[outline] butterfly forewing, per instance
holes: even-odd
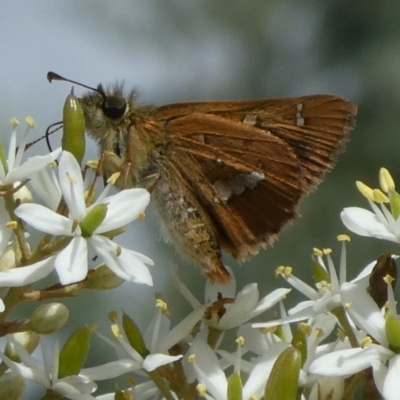
[[[296,216],[296,207],[301,198],[311,190],[331,167],[337,154],[342,151],[356,113],[356,107],[342,98],[328,95],[318,95],[297,98],[273,99],[245,102],[216,102],[172,104],[153,110],[157,119],[165,121],[165,130],[173,144],[168,161],[174,163],[207,214],[213,221],[213,228],[222,247],[241,261],[272,241],[283,226]],[[186,156],[190,156],[192,170],[188,169]]]

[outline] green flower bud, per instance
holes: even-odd
[[[104,290],[113,289],[121,285],[125,280],[119,277],[111,270],[104,264],[102,264],[97,267],[89,272],[86,279],[83,282],[84,288],[89,289]]]
[[[7,373],[0,377],[0,399],[17,400],[21,398],[23,394],[25,387],[25,382],[23,378],[19,374],[12,372]]]
[[[0,258],[0,271],[5,271],[11,269],[16,268],[16,264],[20,261],[21,257],[19,246],[17,242],[13,242],[8,245],[3,253]],[[18,253],[17,255],[16,253],[16,249]]]
[[[123,392],[119,390],[118,389],[115,393],[114,398],[114,400],[126,400],[130,398],[129,395],[125,395],[124,392]]]
[[[387,315],[386,316],[386,323],[385,327],[386,331],[386,336],[389,344],[389,348],[394,352],[398,354],[400,354],[400,322],[398,318],[388,311]]]
[[[265,388],[264,397],[268,400],[292,400],[296,398],[298,387],[299,374],[301,367],[301,354],[299,350],[292,346],[283,351],[279,356],[275,362]]]
[[[80,227],[82,232],[82,237],[90,237],[93,233],[101,224],[104,220],[106,216],[107,212],[107,204],[98,204],[92,208],[80,223]]]
[[[315,257],[312,257],[312,266],[313,276],[314,280],[316,283],[324,281],[330,283],[330,277],[328,273],[317,261]]]
[[[72,153],[80,164],[85,153],[85,120],[83,110],[78,98],[74,94],[72,89],[70,94],[66,99],[63,110],[63,125],[62,148]]]
[[[235,373],[234,373],[228,378],[227,395],[227,400],[241,400],[243,399],[242,392],[242,383],[241,379],[239,375]]]
[[[393,190],[390,195],[390,199],[391,211],[394,218],[395,219],[397,219],[399,217],[400,213],[400,194],[394,190]]]
[[[88,354],[91,342],[92,333],[94,330],[94,326],[86,326],[73,332],[64,345],[60,352],[59,359],[59,371],[58,378],[60,379],[66,377],[66,376],[77,375],[83,367]]]
[[[33,201],[33,196],[29,189],[28,189],[26,185],[24,185],[13,194],[14,201],[21,203],[19,204],[26,203],[32,203]],[[20,182],[15,182],[13,185],[14,188],[17,188],[20,184]]]
[[[40,336],[36,333],[31,331],[22,332],[13,334],[13,336],[24,348],[30,354],[35,350],[39,343]],[[15,345],[8,341],[4,351],[4,354],[12,360],[16,362],[20,362],[21,361],[17,351],[15,349]]]
[[[31,317],[28,322],[29,329],[37,333],[42,334],[49,334],[54,332],[60,329],[67,321],[69,316],[69,312],[66,306],[60,303],[49,303],[40,306],[34,311]]]
[[[301,366],[303,366],[306,360],[307,354],[307,340],[306,333],[301,329],[297,329],[292,339],[291,344],[299,350],[301,354],[301,359],[302,361]]]
[[[131,346],[144,358],[149,354],[149,352],[146,346],[142,335],[138,327],[134,321],[125,313],[123,313],[122,321],[122,325],[126,336]]]

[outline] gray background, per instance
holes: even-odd
[[[8,120],[15,115],[22,121],[25,115],[32,115],[38,124],[31,139],[41,136],[48,125],[60,119],[63,102],[70,89],[70,84],[46,82],[46,72],[52,70],[91,86],[125,80],[127,88],[137,87],[139,101],[156,105],[187,100],[245,99],[296,96],[319,93],[339,94],[360,105],[357,127],[347,148],[334,170],[316,192],[307,198],[300,207],[302,218],[284,230],[275,246],[240,267],[227,257],[227,261],[235,270],[240,287],[257,280],[262,295],[281,282],[273,279],[273,270],[280,265],[292,265],[296,273],[310,281],[310,255],[313,247],[332,247],[338,261],[340,248],[335,236],[346,231],[339,219],[340,210],[347,205],[368,206],[354,187],[357,178],[377,188],[379,167],[386,166],[400,183],[398,156],[400,81],[399,25],[398,20],[400,4],[371,1],[253,1],[222,0],[186,1],[57,1],[44,0],[32,2],[2,0],[0,4],[0,136],[7,144],[10,131]],[[130,245],[154,259],[155,290],[161,292],[173,311],[171,318],[175,322],[190,309],[172,285],[168,272],[168,263],[178,263],[184,280],[200,299],[203,293],[202,275],[159,239],[159,226],[149,211],[147,220],[135,226],[120,242]],[[147,316],[153,312],[154,297],[152,288],[126,284],[116,290],[102,293],[86,293],[65,301],[71,312],[71,324],[62,333],[67,336],[76,326],[96,322],[103,333],[108,333],[107,311],[124,308],[144,328]],[[352,274],[385,251],[398,251],[396,244],[355,237],[348,247],[348,258]],[[96,338],[89,365],[95,365],[112,359],[112,352]],[[28,315],[31,305],[19,307],[19,318]],[[87,157],[93,158],[98,152],[91,142]],[[42,143],[38,153],[48,151]],[[32,390],[26,398],[36,398]],[[100,392],[114,388],[103,386]],[[74,88],[77,94],[82,93],[81,88]]]

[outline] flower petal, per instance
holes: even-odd
[[[136,361],[132,359],[123,359],[116,361],[110,362],[99,366],[88,368],[83,369],[80,371],[80,375],[84,375],[91,379],[96,380],[103,380],[108,379],[115,378],[126,373],[136,371],[141,368],[141,364]]]
[[[150,354],[150,355],[146,357],[144,361],[142,366],[145,370],[150,372],[161,366],[166,364],[171,363],[180,359],[183,358],[183,355],[173,356],[171,356],[163,354]]]
[[[150,201],[150,194],[146,189],[135,188],[124,190],[112,196],[105,198],[101,203],[108,204],[107,215],[103,222],[95,232],[98,234],[106,232],[126,225],[138,218],[139,214],[145,210]]]
[[[38,262],[34,264],[26,266],[3,271],[0,272],[0,287],[17,287],[27,285],[42,279],[51,273],[54,269],[54,257],[51,257],[44,260]]]
[[[59,253],[56,258],[55,265],[56,270],[60,279],[61,284],[65,285],[81,281],[86,277],[88,270],[88,256],[87,243],[85,239],[79,236],[74,238],[73,238],[66,248]]]
[[[18,167],[11,170],[9,174],[6,177],[6,184],[10,184],[18,181],[22,181],[28,178],[31,174],[36,172],[43,168],[48,164],[53,161],[58,157],[61,152],[61,147],[51,153],[43,156],[37,156],[30,158],[24,163]]]
[[[400,356],[396,355],[390,359],[388,369],[381,363],[373,365],[373,369],[374,379],[376,383],[378,389],[382,395],[385,400],[396,400],[399,398],[400,388],[400,382],[399,378],[400,374]]]
[[[379,221],[375,214],[367,210],[361,208],[355,207],[350,207],[343,210],[340,215],[343,223],[348,229],[357,234],[363,236],[375,237],[381,239],[392,241],[398,243],[399,241],[397,237],[392,232],[388,231],[387,227],[383,223]]]
[[[189,334],[193,329],[196,323],[201,319],[205,312],[208,306],[204,305],[197,309],[192,312],[187,316],[172,329],[170,330],[168,334],[164,336],[159,338],[159,342],[156,349],[162,353],[168,350],[173,346],[179,342]]]
[[[369,294],[355,284],[351,283],[344,283],[342,286],[340,291],[343,304],[349,304],[350,306],[346,307],[346,311],[357,326],[365,331],[382,345],[387,347],[386,330],[385,332],[386,321],[379,308]]]
[[[60,158],[59,169],[59,180],[61,191],[70,211],[71,217],[80,220],[82,220],[86,214],[86,206],[84,200],[84,189],[81,169],[77,161],[73,155],[67,151],[63,151]]]
[[[153,261],[142,254],[121,247],[119,250],[119,255],[117,255],[117,245],[107,238],[98,235],[94,235],[88,239],[88,242],[93,249],[103,260],[108,267],[118,276],[125,280],[133,282],[146,284],[152,287],[153,281],[150,273],[146,264],[153,265]]]
[[[59,236],[63,235],[72,236],[72,231],[73,221],[41,205],[26,203],[27,204],[22,204],[15,210],[15,214],[37,230],[50,234]]]
[[[365,348],[354,348],[336,351],[322,356],[313,361],[308,371],[319,375],[334,376],[343,376],[357,373],[365,369],[370,367],[372,362],[380,359],[379,351],[372,347]]]

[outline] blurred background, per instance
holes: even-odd
[[[226,261],[235,271],[239,289],[249,282],[258,282],[261,295],[285,282],[273,279],[273,272],[278,265],[291,265],[296,273],[311,284],[310,256],[313,248],[332,247],[334,260],[339,264],[340,248],[335,236],[346,231],[339,218],[340,211],[347,206],[369,207],[354,186],[357,179],[377,188],[379,167],[385,166],[392,172],[394,179],[400,182],[398,147],[400,112],[400,25],[398,21],[400,3],[392,2],[337,0],[333,2],[284,0],[274,1],[206,0],[166,1],[148,0],[108,2],[95,0],[59,2],[48,0],[33,2],[1,0],[0,17],[0,137],[7,145],[11,129],[8,121],[15,116],[22,121],[26,115],[32,115],[37,123],[31,140],[42,135],[48,125],[61,119],[63,102],[72,85],[60,82],[48,83],[45,74],[50,70],[92,86],[124,80],[127,88],[136,88],[140,102],[153,105],[192,100],[239,100],[269,97],[283,97],[325,93],[343,96],[359,105],[358,123],[345,152],[341,155],[335,168],[317,190],[304,200],[300,208],[301,217],[283,231],[274,247],[262,252],[245,265],[239,266],[227,256]],[[137,224],[118,241],[151,257],[155,262],[154,272],[155,288],[171,306],[173,324],[191,309],[173,286],[168,270],[170,264],[178,264],[182,278],[199,299],[203,299],[203,278],[198,270],[180,258],[172,248],[160,240],[159,224],[151,211],[146,220]],[[84,293],[65,302],[70,308],[71,322],[59,337],[61,341],[77,327],[87,323],[97,323],[101,332],[109,336],[108,311],[125,309],[143,329],[154,308],[154,290],[136,285],[125,284],[115,290],[99,293]],[[352,241],[348,246],[348,262],[352,278],[360,269],[386,251],[400,252],[395,244],[352,235]],[[113,359],[112,350],[95,337],[95,348],[101,352],[92,352],[88,365],[96,365]],[[36,304],[18,308],[13,316],[23,318]],[[88,147],[88,158],[96,158],[97,148],[92,142]],[[43,143],[33,151],[40,155],[48,150]],[[25,398],[36,398],[34,386]],[[105,383],[98,392],[114,389]],[[83,94],[83,89],[76,87],[75,94]]]

